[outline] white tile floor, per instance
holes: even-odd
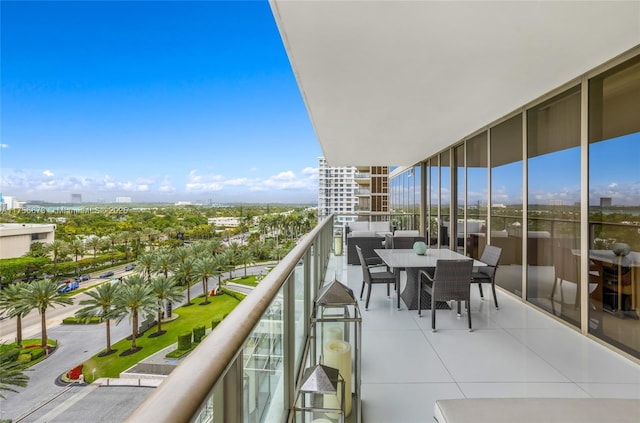
[[[437,332],[432,333],[430,311],[418,318],[416,311],[409,311],[402,302],[402,310],[397,310],[395,293],[388,299],[385,285],[374,285],[368,312],[364,310],[364,300],[361,305],[363,317],[362,360],[362,384],[363,418],[365,423],[416,422],[433,422],[433,406],[436,399],[492,397],[591,397],[640,398],[640,366],[548,317],[508,295],[498,292],[499,311],[495,309],[489,300],[481,300],[477,289],[473,286],[471,306],[474,331],[468,332],[466,315],[458,319],[455,310],[437,310]],[[358,296],[362,282],[360,266],[346,265],[345,256],[333,257],[327,274],[350,286]]]

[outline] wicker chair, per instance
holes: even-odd
[[[460,301],[465,301],[465,305],[467,310],[469,330],[472,330],[470,307],[470,290],[471,278],[473,267],[473,260],[462,259],[464,260],[437,260],[436,267],[433,277],[427,272],[423,270],[420,271],[420,288],[431,295],[432,332],[436,330],[436,302],[454,300],[458,301],[458,310],[460,310]],[[421,317],[421,299],[422,295],[418,295],[418,313]]]
[[[481,298],[483,298],[482,283],[490,283],[491,285],[496,310],[499,308],[497,300],[495,285],[495,275],[502,252],[501,248],[490,245],[486,245],[480,259],[484,263],[488,266],[479,267],[477,272],[472,272],[472,284],[477,282]]]
[[[363,281],[361,289],[360,298],[362,300],[365,284],[368,285],[367,295],[365,305],[365,310],[368,310],[371,292],[371,284],[387,284],[387,296],[390,296],[390,285],[396,285],[396,278],[394,274],[388,271],[374,272],[372,273],[363,256],[362,249],[356,245],[356,250],[359,257],[363,275]]]

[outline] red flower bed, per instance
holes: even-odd
[[[66,373],[66,377],[70,379],[71,380],[77,380],[79,379],[82,372],[83,364],[80,364],[72,369]]]

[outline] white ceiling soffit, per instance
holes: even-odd
[[[295,1],[271,0],[271,7],[311,120],[326,158],[331,165],[411,165],[423,159],[557,87],[635,46],[640,44],[640,2],[578,1],[557,2],[407,1]]]

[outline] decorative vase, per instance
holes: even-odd
[[[612,250],[615,255],[618,256],[626,256],[630,251],[630,247],[628,244],[622,243],[614,243],[612,246]]]
[[[426,246],[425,242],[419,241],[417,242],[415,242],[413,246],[413,250],[416,254],[421,255],[425,255],[427,250],[427,246]]]

